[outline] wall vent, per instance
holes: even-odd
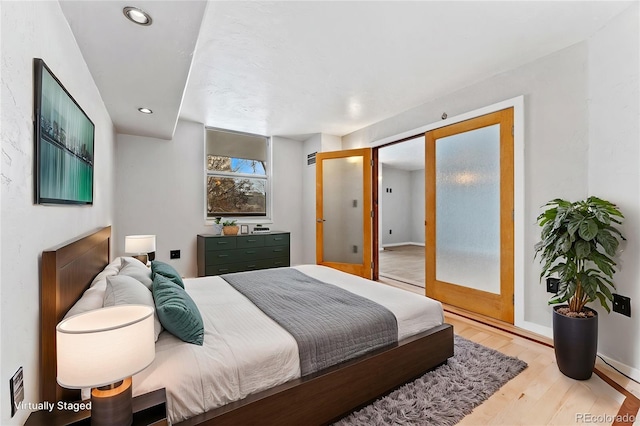
[[[317,152],[313,152],[313,153],[307,155],[307,165],[312,165],[316,163],[316,156]]]

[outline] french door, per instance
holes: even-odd
[[[508,322],[513,323],[514,274],[513,175],[513,107],[430,131],[425,134],[425,217],[426,295],[445,303]]]
[[[316,263],[371,279],[372,275],[372,265],[371,261],[372,251],[372,171],[371,148],[319,153],[316,157]]]

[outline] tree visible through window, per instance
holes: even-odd
[[[207,217],[211,218],[219,216],[266,216],[267,206],[267,185],[268,181],[266,156],[267,138],[216,130],[207,130]]]

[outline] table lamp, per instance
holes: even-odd
[[[74,389],[91,388],[91,425],[131,425],[133,417],[132,406],[132,381],[131,376],[144,369],[153,361],[155,354],[153,307],[141,305],[120,305],[90,311],[67,318],[58,324],[56,329],[57,343],[57,381],[62,387]]]
[[[125,252],[128,254],[133,254],[133,257],[139,260],[146,265],[148,260],[153,260],[156,248],[156,235],[131,235],[129,236],[125,236]]]

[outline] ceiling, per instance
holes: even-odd
[[[307,135],[319,132],[341,136],[586,39],[633,2],[599,1],[514,1],[510,2],[470,1],[380,1],[372,2],[248,1],[59,1],[118,132],[171,139],[178,117],[210,126],[271,136]],[[150,13],[154,21],[150,27],[137,26],[123,18],[122,7],[135,5]],[[136,111],[141,105],[153,109],[155,114],[146,117]]]

